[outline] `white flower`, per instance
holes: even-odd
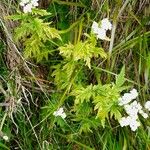
[[[23,8],[24,13],[32,12],[32,4],[28,3],[30,4],[25,5]]]
[[[102,18],[101,24],[101,28],[105,30],[111,30],[112,29],[112,25],[110,21],[109,22],[108,18],[104,18],[103,20]]]
[[[139,112],[142,108],[142,106],[140,105],[141,104],[136,101],[135,101],[133,102],[129,105],[133,106],[131,107],[138,110]]]
[[[103,40],[106,39],[106,30],[103,29],[98,27],[98,23],[94,21],[92,25],[92,29],[93,33],[97,35],[97,39],[98,38]]]
[[[128,102],[132,101],[132,98],[130,93],[125,93],[122,97],[122,101],[124,102],[122,102],[124,105],[130,103]]]
[[[122,106],[127,104],[132,101],[132,98],[130,93],[125,93],[122,97],[118,99],[119,105]]]
[[[25,13],[32,12],[32,8],[36,7],[37,5],[38,7],[38,0],[23,0],[18,4],[21,4],[19,5],[23,7],[23,12]]]
[[[129,125],[132,131],[138,130],[136,129],[140,126],[140,122],[139,122],[133,118],[131,116]]]
[[[38,6],[38,0],[32,0],[31,3],[34,7]]]
[[[138,113],[142,115],[144,119],[148,118],[148,114],[143,111],[142,109],[143,109],[140,103],[135,100],[133,99],[136,99],[138,95],[138,93],[136,89],[133,89],[129,92],[131,93],[126,93],[121,97],[118,99],[118,105],[123,106],[124,106],[124,108],[126,112],[129,116],[125,118],[126,117],[122,117],[120,121],[119,122],[121,126],[121,127],[126,126],[128,126],[129,125],[132,131],[138,130],[136,129],[140,126],[140,122],[138,120]],[[145,108],[149,110],[150,112],[150,101],[147,101],[145,104]],[[133,102],[130,101],[134,100]]]
[[[132,131],[135,131],[140,125],[140,123],[134,118],[130,116],[126,117],[127,118],[124,117],[123,116],[119,122],[121,126],[121,127],[128,126],[129,125]]]
[[[111,26],[112,26],[108,19],[109,18],[106,18],[101,21],[101,26],[99,27],[98,23],[94,21],[92,25],[92,30],[95,35],[96,33],[97,38],[104,40],[110,41],[108,40],[110,40],[106,35],[106,33],[108,29],[111,30]]]
[[[100,28],[98,29],[97,38],[104,40],[105,38],[106,40],[106,31],[104,29]]]
[[[25,6],[28,2],[29,4],[29,0],[23,0],[18,4],[21,6]]]
[[[4,135],[6,136],[3,136],[3,139],[6,141],[8,141],[9,137],[8,139],[8,136]]]
[[[133,89],[130,91],[132,99],[136,99],[138,95],[138,93],[136,89]]]
[[[138,94],[137,90],[135,89],[133,89],[129,92],[131,93],[125,93],[122,97],[118,99],[118,105],[122,106],[125,105],[129,103],[136,98],[137,98]]]
[[[64,120],[66,118],[66,114],[64,113],[62,113],[61,116]]]
[[[54,111],[53,115],[57,117],[58,116],[62,117],[63,119],[66,118],[66,115],[62,107],[60,108],[56,111]]]
[[[125,108],[125,110],[128,115],[133,117],[133,116],[137,118],[137,116],[138,110],[133,108],[131,105],[126,105]]]
[[[135,101],[133,102],[129,105],[130,104],[125,105],[124,108],[127,114],[132,117],[137,118],[138,118],[138,112],[142,110],[142,107],[139,102],[138,104],[137,101]]]
[[[148,118],[148,114],[146,113],[144,113],[140,114],[144,117],[142,118],[146,118],[144,119]]]
[[[98,23],[94,21],[92,25],[92,30],[96,35],[98,32],[98,28],[99,30]]]
[[[147,101],[145,104],[145,108],[149,111],[150,111],[150,101]]]
[[[145,119],[148,118],[148,114],[146,113],[142,110],[141,111],[140,109],[139,114],[141,114]]]
[[[129,118],[122,117],[120,121],[119,122],[121,126],[122,127],[130,125],[129,124]]]

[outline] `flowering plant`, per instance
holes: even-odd
[[[23,78],[19,83],[18,89],[22,88],[21,95],[24,105],[24,98],[28,103],[32,102],[37,104],[30,106],[33,112],[29,118],[30,110],[27,106],[27,113],[24,108],[22,115],[25,122],[25,131],[21,132],[22,140],[28,143],[28,139],[24,140],[25,135],[27,131],[31,137],[35,136],[39,147],[36,149],[81,149],[76,146],[81,146],[85,149],[92,149],[86,146],[90,143],[93,147],[96,145],[96,149],[130,149],[130,146],[126,148],[126,143],[131,143],[129,134],[136,139],[135,135],[141,134],[141,131],[144,131],[144,138],[150,136],[145,132],[149,131],[149,125],[142,123],[149,117],[150,105],[150,101],[147,101],[144,105],[142,101],[143,97],[140,90],[146,90],[139,82],[145,78],[148,86],[148,73],[149,69],[146,70],[145,74],[139,77],[138,82],[134,81],[134,74],[129,72],[135,69],[136,75],[145,67],[137,69],[136,58],[133,63],[129,64],[128,60],[134,57],[135,53],[139,55],[133,48],[136,44],[140,42],[140,50],[142,51],[142,44],[147,40],[142,41],[142,36],[134,37],[140,28],[134,31],[130,30],[131,20],[127,17],[129,21],[126,26],[123,25],[125,16],[118,17],[122,10],[127,3],[125,3],[120,11],[113,9],[114,14],[109,12],[109,7],[113,7],[115,3],[109,6],[108,1],[90,1],[92,6],[99,3],[98,7],[103,3],[101,11],[94,13],[93,9],[89,9],[85,4],[88,0],[72,1],[63,1],[55,0],[51,1],[25,0],[19,0],[17,14],[7,17],[18,22],[17,26],[14,31],[14,38],[15,42],[20,42],[20,55],[27,72],[20,67],[16,69],[22,75],[23,71]],[[143,57],[147,62],[145,66],[149,66],[149,60],[140,53],[140,68]],[[7,142],[12,137],[2,134],[0,137]],[[44,3],[51,3],[47,6],[47,10],[41,9]],[[132,12],[129,14],[136,18],[136,22],[141,23]],[[18,145],[22,149],[29,149],[26,146]],[[143,36],[148,37],[150,33],[147,33]],[[131,87],[139,87],[137,92],[136,88],[131,89]],[[15,120],[23,118],[17,116]],[[33,140],[32,146],[37,142]],[[107,9],[103,15],[101,12]],[[30,126],[26,127],[26,121]],[[28,131],[32,129],[34,134]],[[116,12],[120,13],[116,17]],[[145,131],[141,128],[146,127]],[[68,148],[66,145],[73,146]],[[16,83],[18,86],[18,77]],[[144,100],[149,97],[145,96]],[[39,146],[42,142],[42,147]],[[120,1],[119,4],[124,3]],[[24,59],[21,55],[23,53]]]
[[[119,104],[117,105],[122,106],[123,106],[127,115],[129,116],[125,117],[122,117],[120,121],[120,123],[121,127],[126,126],[128,126],[129,125],[132,131],[134,131],[140,126],[140,122],[138,121],[139,119],[138,114],[141,114],[145,119],[148,118],[148,114],[144,112],[142,107],[140,103],[133,99],[136,99],[138,95],[138,93],[136,89],[133,89],[129,92],[131,93],[126,93],[120,98],[119,99]],[[149,102],[148,100],[145,104],[145,108],[149,110]],[[132,101],[134,102],[131,102]]]
[[[23,12],[25,13],[32,12],[32,8],[34,8],[38,6],[38,0],[23,0],[20,2],[20,6],[24,7],[23,8]]]
[[[98,23],[94,21],[92,25],[92,30],[95,35],[96,33],[97,39],[108,40],[109,42],[109,39],[106,35],[107,30],[111,30],[112,29],[112,25],[110,21],[107,19],[109,18],[105,18],[101,20],[101,23],[100,28]]]

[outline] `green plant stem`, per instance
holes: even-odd
[[[65,97],[67,93],[71,87],[76,77],[80,70],[74,75],[74,76],[70,82],[70,83],[63,94],[61,99],[60,100],[59,105],[58,103],[58,108],[62,107],[60,106],[63,105],[64,102],[66,97]]]

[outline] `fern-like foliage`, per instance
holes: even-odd
[[[76,96],[75,97],[75,105],[76,107],[81,104],[85,102],[90,102],[94,104],[93,111],[97,111],[97,113],[95,117],[96,119],[98,118],[100,119],[103,126],[104,126],[106,117],[108,120],[109,118],[109,114],[111,114],[111,118],[114,116],[116,120],[119,120],[121,116],[120,109],[118,106],[118,99],[120,95],[120,89],[119,89],[114,85],[110,84],[105,84],[107,85],[92,85],[85,87],[87,88],[82,87],[78,87],[78,88],[73,90],[72,95]]]
[[[102,48],[98,47],[96,47],[96,39],[94,39],[91,37],[89,38],[85,41],[84,42],[80,41],[78,42],[74,45],[70,43],[63,46],[59,47],[60,53],[62,56],[68,59],[73,59],[75,61],[83,60],[88,67],[91,68],[91,60],[94,56],[95,57],[101,56],[102,58],[106,58],[106,56],[107,56],[105,52]]]
[[[98,116],[101,120],[102,125],[104,126],[105,122],[106,117],[108,120],[109,116],[109,112],[110,113],[112,118],[113,114],[117,120],[119,120],[121,116],[121,112],[120,114],[118,104],[118,99],[120,95],[120,90],[117,90],[119,89],[115,87],[115,85],[108,84],[103,86],[99,89],[101,91],[93,98],[93,102],[95,106],[94,105],[94,110],[97,110],[97,114],[96,118],[98,118]]]
[[[75,61],[72,60],[68,61],[67,60],[59,64],[54,66],[54,70],[55,69],[52,74],[52,75],[54,78],[55,84],[56,84],[58,89],[63,89],[67,87],[70,83],[71,81],[72,76],[73,78],[73,73],[75,72],[76,68],[77,65]]]
[[[58,88],[63,89],[68,85],[70,84],[70,82],[75,75],[75,72],[77,72],[77,75],[80,71],[78,70],[82,70],[82,65],[79,63],[84,62],[85,62],[85,66],[86,64],[90,69],[91,67],[91,60],[93,57],[97,57],[101,56],[102,58],[106,58],[107,54],[105,52],[102,48],[96,46],[97,43],[95,37],[92,37],[88,36],[87,40],[83,41],[85,42],[80,41],[78,42],[74,45],[70,43],[63,46],[61,46],[58,48],[60,52],[61,56],[63,56],[64,59],[60,65],[55,66],[55,69],[52,75],[53,76],[55,77],[55,82]],[[77,79],[77,76],[76,77]]]
[[[85,88],[80,85],[81,86],[79,86],[73,90],[71,94],[75,96],[76,96],[75,101],[75,103],[76,105],[80,103],[83,103],[84,101],[89,102],[91,97],[92,97],[94,93],[93,90],[93,85],[90,85]]]
[[[80,107],[80,105],[86,102],[87,103],[91,103],[95,106],[92,106],[93,112],[97,111],[96,112],[95,118],[97,119],[99,118],[103,127],[105,126],[105,120],[108,119],[108,120],[114,117],[116,120],[120,120],[121,116],[121,111],[119,106],[118,105],[118,100],[120,96],[120,92],[125,88],[121,87],[125,81],[124,76],[124,66],[120,73],[117,77],[116,79],[116,83],[102,85],[98,84],[99,85],[90,85],[85,87],[81,86],[79,86],[72,91],[71,95],[75,96],[75,107],[74,105],[76,112]],[[79,108],[78,107],[79,105]]]
[[[58,30],[52,27],[50,27],[51,23],[46,23],[39,17],[43,16],[48,15],[51,15],[44,10],[34,9],[33,10],[32,14],[29,14],[21,13],[17,15],[10,16],[9,18],[14,20],[18,20],[21,22],[19,26],[15,29],[15,39],[16,41],[21,40],[24,42],[24,54],[25,58],[29,58],[33,57],[37,59],[37,61],[40,61],[45,58],[47,59],[48,58],[48,54],[51,53],[51,49],[50,49],[46,46],[46,42],[49,41],[50,41],[55,38],[60,39],[61,39]]]

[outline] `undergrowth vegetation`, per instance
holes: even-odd
[[[117,0],[113,1],[109,0],[100,1],[94,0],[52,0],[48,1],[40,0],[22,0],[13,1],[1,0],[0,5],[0,111],[0,149],[39,150],[53,150],[57,149],[64,150],[135,150],[146,150],[150,149],[150,66],[150,33],[149,29],[150,23],[150,4],[148,0]]]

